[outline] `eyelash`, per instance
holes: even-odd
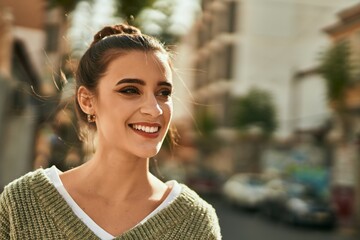
[[[169,89],[163,89],[158,92],[160,92],[159,96],[170,97],[171,97],[172,93],[173,92]]]
[[[125,95],[132,95],[134,94],[139,95],[141,94],[139,89],[135,87],[127,87],[120,89],[118,92]],[[158,92],[157,96],[166,97],[166,98],[171,97],[172,91],[171,89],[162,89]]]
[[[119,90],[118,92],[126,95],[139,94],[140,94],[140,91],[135,87],[126,87],[124,88]]]

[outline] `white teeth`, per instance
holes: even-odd
[[[159,127],[151,127],[147,126],[137,125],[133,124],[135,125],[132,125],[133,128],[137,130],[143,131],[149,133],[154,133],[158,131],[159,129]]]

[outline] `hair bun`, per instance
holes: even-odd
[[[93,41],[91,45],[92,45],[105,38],[106,37],[114,35],[125,34],[141,34],[141,31],[137,28],[129,25],[123,24],[118,24],[120,25],[107,26],[102,29],[94,35]]]

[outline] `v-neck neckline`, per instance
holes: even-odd
[[[64,199],[78,218],[98,237],[102,239],[114,239],[116,235],[113,235],[107,231],[101,226],[96,223],[78,204],[72,197],[64,186],[59,174],[62,172],[54,166],[44,170],[46,176]],[[167,195],[165,199],[161,202],[159,206],[146,216],[129,230],[137,226],[145,223],[149,219],[166,207],[173,201],[178,197],[181,192],[181,185],[174,180],[166,182],[166,185],[172,187],[170,191]]]
[[[67,239],[99,239],[96,235],[73,211],[65,200],[45,175],[44,169],[38,169],[34,174],[30,182],[30,187],[34,192],[40,204],[45,212],[50,215],[54,223],[63,233]],[[158,214],[150,218],[146,222],[131,229],[114,238],[115,239],[136,239],[140,237],[143,239],[157,239],[153,237],[160,236],[163,231],[168,231],[190,214],[189,211],[189,205],[194,205],[195,197],[186,186],[181,184],[182,186],[182,191],[178,197],[166,208],[161,210]],[[176,221],[169,221],[169,219],[176,219]],[[156,228],[152,227],[156,224]]]

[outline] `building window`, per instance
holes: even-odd
[[[228,31],[231,32],[231,33],[236,31],[237,12],[238,2],[236,1],[230,1],[228,4]]]
[[[225,61],[226,63],[226,69],[225,78],[229,80],[232,79],[233,71],[233,56],[235,48],[233,44],[231,44],[226,47]]]

